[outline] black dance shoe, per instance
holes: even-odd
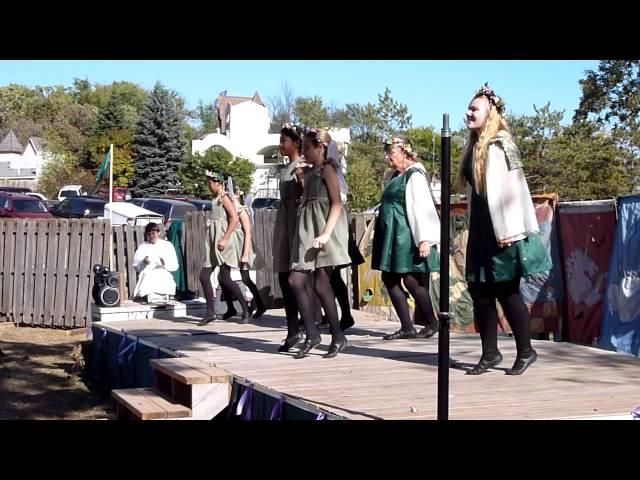
[[[483,355],[477,365],[476,365],[471,369],[466,372],[467,375],[479,375],[485,373],[489,369],[496,366],[502,362],[503,358],[499,351],[490,355]]]

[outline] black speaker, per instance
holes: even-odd
[[[103,265],[97,264],[93,266],[94,279],[92,291],[92,297],[96,305],[99,305],[100,301],[99,300],[99,293],[100,287],[104,286],[104,278],[102,275]]]
[[[114,288],[118,288],[120,285],[119,277],[119,273],[115,272],[110,272],[106,275],[105,280],[107,286]]]
[[[110,271],[108,267],[97,264],[93,266],[94,278],[94,284],[92,290],[92,296],[96,305],[103,307],[115,307],[120,305],[120,300],[119,285],[120,287],[119,273]]]
[[[102,276],[102,272],[103,266],[98,264],[97,264],[93,266],[94,280],[94,286],[98,286],[99,287],[103,285],[104,283],[104,277]],[[95,301],[95,296],[94,299]]]
[[[116,307],[120,305],[120,297],[119,288],[114,288],[106,285],[101,287],[99,291],[99,302],[100,306],[111,307]]]

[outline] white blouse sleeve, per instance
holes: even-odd
[[[171,272],[178,270],[179,266],[175,249],[172,243],[163,239],[162,249],[161,254],[164,261],[164,265],[165,269]]]
[[[148,255],[148,246],[147,242],[143,242],[145,243],[140,244],[136,250],[134,254],[133,263],[132,265],[137,272],[141,271],[145,266],[144,262],[144,258]]]
[[[426,176],[423,171],[412,174],[407,183],[405,194],[405,198],[406,208],[409,226],[416,246],[422,241],[426,241],[432,244],[438,244],[440,241],[440,222],[434,202],[427,181]]]
[[[496,238],[499,241],[515,241],[525,237],[531,233],[539,231],[534,209],[527,183],[522,168],[516,168],[509,171],[504,151],[500,146],[493,144],[489,146],[487,162],[487,200]]]

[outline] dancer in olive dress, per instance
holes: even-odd
[[[348,224],[346,212],[340,197],[339,182],[335,167],[330,163],[326,163],[328,146],[332,140],[325,129],[309,129],[304,137],[304,152],[306,162],[313,166],[312,170],[305,173],[304,182],[304,199],[298,215],[292,253],[291,273],[289,277],[289,281],[296,298],[306,330],[306,340],[295,358],[303,358],[315,347],[321,343],[321,337],[313,317],[311,297],[305,288],[310,273],[315,272],[314,288],[321,302],[331,328],[332,341],[325,358],[334,357],[346,347],[347,342],[339,323],[335,296],[330,281],[333,268],[349,264],[351,260],[348,253]]]
[[[256,285],[250,277],[249,271],[262,268],[264,264],[264,260],[262,255],[257,255],[254,246],[254,238],[252,234],[252,230],[251,219],[248,211],[248,207],[244,205],[242,198],[235,197],[235,206],[241,227],[241,231],[235,233],[240,236],[242,243],[242,247],[240,261],[240,273],[242,282],[246,285],[253,297],[253,301],[249,308],[249,313],[255,310],[252,318],[257,319],[261,317],[267,310],[261,298]],[[227,305],[227,311],[222,319],[230,318],[238,314],[233,303],[234,298],[225,290],[225,298]],[[242,318],[242,323],[248,323],[248,318]]]
[[[230,295],[240,303],[242,309],[241,322],[246,323],[249,316],[247,303],[238,285],[231,279],[230,272],[231,268],[240,268],[240,260],[243,247],[242,231],[239,225],[239,220],[234,203],[233,195],[225,192],[223,176],[219,173],[206,171],[209,188],[213,195],[212,208],[208,222],[205,255],[205,260],[199,276],[207,304],[207,314],[198,325],[205,325],[219,318],[215,311],[215,301],[210,278],[213,270],[217,265],[219,269],[218,280],[226,295]]]

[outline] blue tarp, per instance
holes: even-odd
[[[599,345],[604,348],[635,355],[640,357],[640,195],[618,198],[618,219],[612,255],[609,263],[607,292],[604,302],[603,315],[599,340]]]
[[[557,195],[548,195],[534,196],[533,199],[536,210],[536,215],[540,230],[540,238],[552,263],[552,267],[549,271],[533,274],[522,278],[520,285],[520,292],[524,303],[530,308],[532,320],[532,332],[554,332],[556,340],[560,340],[560,320],[562,316],[562,307],[564,286],[562,276],[562,268],[560,260],[556,218],[555,217],[555,206],[557,202]]]

